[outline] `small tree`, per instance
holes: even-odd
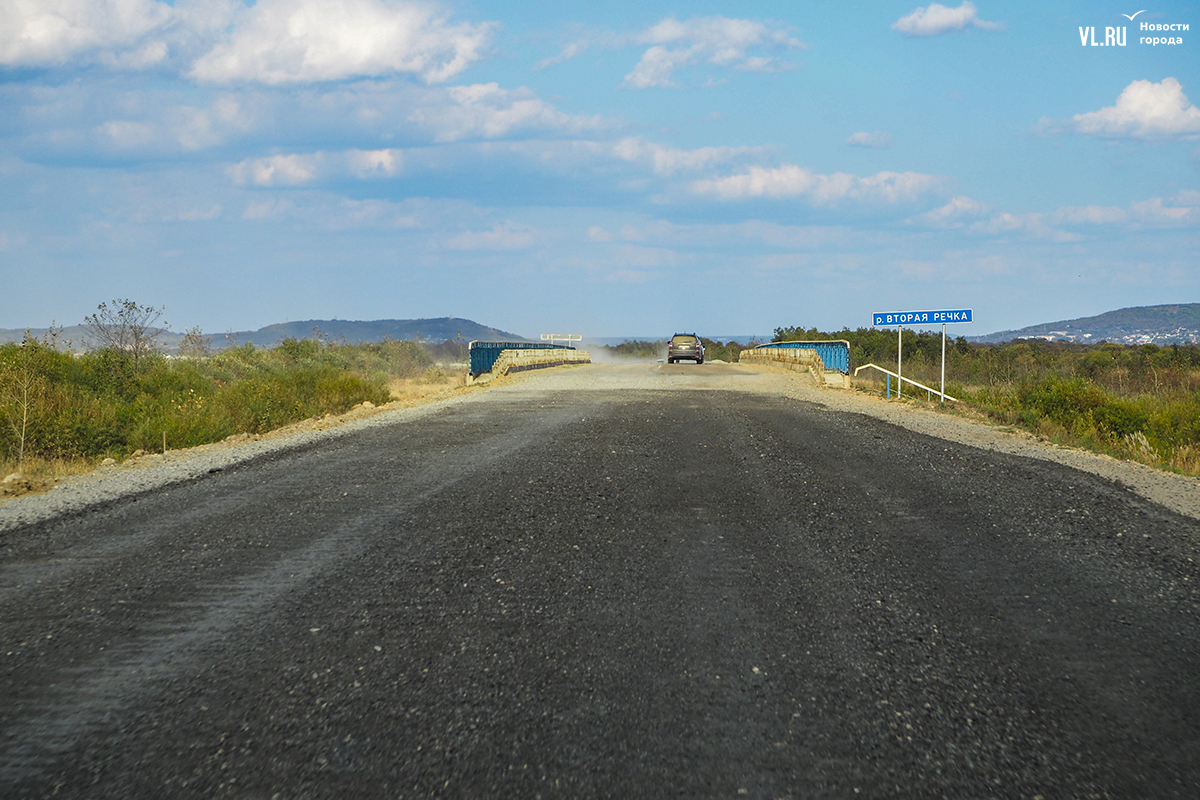
[[[39,406],[46,392],[46,381],[35,363],[37,350],[40,344],[27,329],[24,340],[20,348],[10,348],[11,359],[0,360],[0,409],[11,433],[17,460],[18,471],[22,468],[30,434],[30,428],[35,425]]]
[[[161,317],[163,309],[140,305],[130,299],[114,300],[112,305],[102,302],[99,306],[96,314],[85,317],[84,324],[90,335],[98,342],[97,349],[109,349],[130,354],[136,368],[142,358],[158,349],[157,336],[170,325],[164,321],[161,327],[153,327]]]
[[[211,338],[204,335],[198,325],[187,330],[179,347],[180,353],[183,357],[199,359],[206,358],[211,355],[212,349]]]
[[[461,336],[461,331],[457,331],[456,336],[453,341],[455,345],[456,359],[456,363],[464,363],[466,359],[465,349],[466,345]]]

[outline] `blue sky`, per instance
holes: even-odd
[[[408,0],[0,0],[0,328],[77,324],[101,302],[123,297],[162,308],[174,329],[244,330],[286,320],[463,317],[528,336],[567,331],[593,336],[770,333],[776,326],[866,327],[873,311],[972,307],[976,322],[951,331],[969,335],[1142,305],[1200,301],[1200,9],[1178,1],[1145,7],[1094,2],[917,4],[906,2],[807,4],[772,2],[412,2]],[[1124,28],[1125,46],[1083,45],[1079,28]],[[1151,45],[1141,38],[1174,36],[1181,43]],[[1190,29],[1149,33],[1142,23]]]

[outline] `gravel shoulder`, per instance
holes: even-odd
[[[122,463],[100,467],[92,472],[62,479],[49,491],[12,498],[0,498],[0,532],[64,515],[77,514],[93,506],[152,491],[246,463],[280,454],[375,427],[419,420],[452,406],[482,399],[480,389],[470,388],[418,405],[400,400],[380,407],[360,405],[341,415],[305,420],[262,435],[239,434],[217,443],[128,459]]]
[[[1067,465],[1125,485],[1140,496],[1189,517],[1200,520],[1200,480],[1077,449],[1058,446],[1027,433],[858,392],[816,387],[807,375],[767,365],[709,364],[701,368],[640,361],[557,368],[505,377],[415,406],[399,402],[376,408],[358,407],[343,415],[304,421],[261,436],[240,435],[219,443],[138,458],[63,480],[48,492],[0,500],[0,532],[62,515],[76,514],[92,506],[151,491],[245,463],[379,426],[420,421],[458,404],[481,402],[492,392],[534,394],[546,391],[597,391],[614,389],[729,390],[787,396],[794,400],[821,404],[832,410],[866,415],[923,434],[983,449]],[[672,379],[664,385],[664,373]]]
[[[898,402],[859,392],[816,387],[804,377],[793,375],[782,376],[789,384],[783,393],[796,399],[822,403],[833,410],[864,414],[920,433],[983,449],[1063,464],[1123,484],[1142,497],[1193,519],[1200,519],[1200,479],[1157,470],[1136,462],[1119,460],[1109,456],[1080,449],[1060,446],[1023,431],[928,409],[909,402]],[[751,369],[774,369],[755,366]]]

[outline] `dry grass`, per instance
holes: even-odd
[[[1173,454],[1169,464],[1170,468],[1183,474],[1200,477],[1200,446],[1194,445],[1178,448]]]
[[[465,372],[453,371],[438,367],[432,367],[416,378],[394,378],[389,381],[388,388],[394,401],[405,403],[425,401],[467,385],[467,376]]]
[[[89,472],[96,468],[97,462],[85,459],[48,459],[30,458],[25,461],[19,470],[16,462],[0,461],[0,478],[7,478],[15,475],[19,476],[0,484],[0,497],[13,497],[48,490],[60,479]]]
[[[372,415],[391,408],[416,406],[443,398],[467,387],[467,377],[465,372],[432,366],[417,378],[393,378],[387,385],[393,400],[385,406],[369,408],[360,405],[341,415],[330,415],[287,425],[265,434],[265,438],[285,436],[294,431],[333,427],[346,421]],[[15,461],[0,460],[0,481],[8,476],[17,475],[6,483],[0,483],[0,497],[13,497],[49,490],[61,479],[91,472],[100,465],[100,459],[53,459],[27,458],[19,469]]]
[[[1082,435],[1053,420],[1040,416],[1028,420],[1012,413],[1004,413],[978,404],[970,399],[942,404],[935,395],[930,402],[923,391],[913,391],[910,395],[907,387],[903,402],[916,404],[984,424],[1009,426],[1027,431],[1042,441],[1108,455],[1119,460],[1135,462],[1156,469],[1200,478],[1200,444],[1187,444],[1170,447],[1152,448],[1144,435],[1116,439],[1096,435],[1094,430],[1088,435]],[[853,384],[857,390],[882,397],[882,381],[867,379],[854,379]],[[959,396],[968,396],[993,388],[981,386],[961,386],[956,390]],[[947,393],[956,391],[947,386]]]

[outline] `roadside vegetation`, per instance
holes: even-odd
[[[609,355],[623,358],[653,360],[666,359],[667,341],[627,340],[616,345],[604,345],[599,348]],[[748,346],[732,341],[724,343],[703,337],[699,337],[705,348],[705,358],[709,361],[737,362],[740,351]]]
[[[366,401],[379,406],[394,399],[413,398],[462,383],[455,368],[439,366],[432,348],[411,340],[353,344],[320,339],[285,339],[278,347],[263,349],[247,344],[215,352],[196,328],[188,332],[178,354],[169,357],[158,350],[150,323],[157,319],[158,311],[120,300],[87,320],[103,327],[89,349],[78,355],[53,331],[41,340],[27,335],[23,343],[0,345],[0,478],[19,471],[23,478],[9,493],[46,484],[58,475],[86,470],[107,457],[121,461],[140,451],[154,453],[219,441],[235,434],[261,434],[307,418],[340,414]]]
[[[705,349],[705,360],[710,361],[722,361],[730,363],[738,361],[741,350],[753,345],[744,345],[734,341],[722,343],[718,341],[700,337]]]
[[[973,344],[962,338],[946,338],[946,392],[996,421],[1026,430],[1057,443],[1080,447],[1192,475],[1200,475],[1200,347],[1195,345],[1131,346],[1104,342],[1090,345],[1034,340],[1018,340],[996,345]],[[777,328],[772,341],[842,339],[850,342],[852,366],[874,363],[895,371],[898,338],[895,330],[863,328],[827,333],[811,328]],[[903,331],[903,376],[936,388],[941,377],[941,333]],[[861,385],[880,391],[883,382],[863,372]],[[926,393],[916,391],[916,399],[924,399]]]
[[[0,477],[21,472],[21,483],[0,487],[9,494],[46,484],[59,475],[86,470],[108,457],[120,461],[140,452],[152,453],[219,441],[235,434],[260,434],[309,418],[340,414],[365,401],[379,406],[394,399],[416,398],[462,384],[465,343],[404,341],[350,344],[323,337],[288,339],[268,350],[247,344],[216,351],[197,328],[187,331],[178,353],[169,357],[157,347],[155,325],[163,312],[125,300],[103,305],[86,322],[93,341],[79,354],[53,330],[45,338],[0,346]],[[1046,439],[1189,474],[1200,475],[1200,346],[1083,345],[1027,340],[981,346],[961,337],[946,341],[947,392],[993,420],[1030,431]],[[842,339],[850,341],[852,365],[875,363],[894,370],[898,342],[895,330],[862,328],[829,333],[810,328],[777,328],[772,341]],[[941,335],[903,331],[904,375],[933,387],[940,381]],[[665,342],[631,340],[602,349],[615,357],[663,359]],[[707,361],[736,362],[744,344],[703,339]],[[865,374],[859,386],[880,392],[883,382]]]
[[[603,345],[599,348],[608,355],[627,359],[648,360],[656,360],[665,358],[666,342],[647,340],[636,340],[630,339],[615,345]]]

